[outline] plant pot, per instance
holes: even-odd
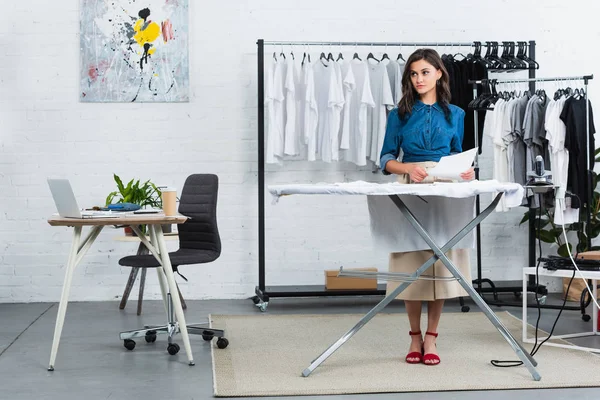
[[[172,224],[163,224],[162,227],[163,233],[172,233]]]
[[[126,226],[125,228],[124,226],[124,231],[126,236],[134,236],[134,233],[131,227],[130,226]]]

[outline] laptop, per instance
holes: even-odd
[[[120,215],[107,211],[82,211],[78,205],[69,180],[65,179],[54,179],[48,178],[48,183],[60,217],[67,218],[76,218],[80,219],[85,218],[118,218]]]

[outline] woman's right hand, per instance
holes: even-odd
[[[411,181],[418,183],[423,181],[428,175],[425,169],[417,165],[413,164],[411,164],[408,172]]]

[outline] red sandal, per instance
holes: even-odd
[[[426,354],[424,354],[423,359],[423,363],[429,366],[433,366],[438,365],[441,361],[438,355],[430,353]],[[426,332],[426,336],[427,335],[433,336],[437,338],[438,337],[438,333],[428,332]]]
[[[410,364],[418,364],[422,362],[423,355],[424,349],[422,344],[421,351],[417,351],[408,353],[405,359],[406,362]],[[421,335],[422,332],[420,331],[415,332],[409,331],[409,335],[412,336]],[[415,360],[410,360],[413,359]]]

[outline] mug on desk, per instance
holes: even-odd
[[[162,203],[164,214],[167,216],[173,216],[177,214],[176,199],[177,192],[175,188],[171,188],[167,187],[167,188],[162,189]]]

